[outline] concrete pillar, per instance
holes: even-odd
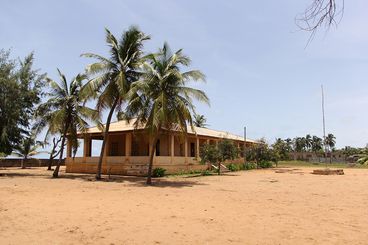
[[[132,144],[132,133],[128,133],[126,134],[125,143],[125,156],[129,157],[131,156]]]
[[[175,138],[174,134],[171,134],[170,139],[171,137],[171,142],[170,140],[171,145],[171,149],[170,153],[171,157],[174,157],[175,155]]]
[[[184,150],[185,161],[187,164],[188,149],[188,140],[186,135],[185,137]]]
[[[83,155],[83,157],[90,157],[91,147],[91,140],[90,135],[85,135],[84,140]]]
[[[199,141],[200,143],[199,138],[197,135],[196,140],[196,158],[199,159],[199,154],[200,150]]]
[[[207,146],[208,145],[210,144],[210,140],[208,138],[206,141]]]
[[[71,142],[67,137],[67,146],[66,144],[67,148],[66,153],[66,157],[71,157],[72,155],[72,147]]]

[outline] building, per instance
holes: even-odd
[[[210,167],[201,163],[199,157],[200,147],[205,144],[215,144],[225,138],[233,141],[235,145],[241,149],[244,147],[244,138],[230,133],[204,128],[194,127],[194,131],[188,126],[188,133],[185,138],[182,133],[173,131],[164,131],[160,136],[156,148],[153,165],[153,169],[159,167],[166,169],[166,173],[176,173],[185,172],[193,170],[205,170]],[[149,161],[149,148],[150,144],[148,135],[144,129],[135,129],[132,121],[128,123],[127,121],[121,120],[110,124],[109,135],[108,141],[105,148],[105,156],[102,165],[102,174],[133,175],[141,176],[146,174]],[[92,156],[92,149],[95,141],[102,140],[102,131],[97,127],[88,128],[87,133],[81,134],[77,137],[84,140],[82,157],[72,157],[70,143],[67,144],[66,172],[75,173],[96,173],[99,156]],[[247,147],[257,142],[253,140],[247,139],[246,143]],[[241,162],[242,156],[242,152],[237,160]]]

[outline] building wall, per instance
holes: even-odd
[[[138,175],[146,175],[149,162],[149,148],[150,142],[147,134],[140,132],[123,132],[119,133],[110,134],[108,140],[105,151],[105,157],[103,158],[102,169],[102,174]],[[172,135],[168,133],[163,133],[159,138],[160,142],[159,147],[159,151],[155,150],[153,168],[160,167],[166,169],[168,174],[176,173],[184,171],[197,170],[205,170],[209,167],[200,163],[199,154],[200,147],[207,143],[216,144],[220,139],[210,137],[190,135],[186,138],[181,135]],[[70,158],[71,152],[69,142],[67,149],[68,157],[66,159],[66,172],[81,173],[95,173],[97,169],[97,165],[99,157],[90,157],[91,147],[90,141],[96,139],[101,139],[101,134],[88,135],[83,135],[85,142],[84,153],[83,157]],[[174,139],[174,145],[172,145],[172,139]],[[237,146],[240,142],[234,142]]]

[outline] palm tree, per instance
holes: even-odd
[[[329,133],[325,138],[325,140],[324,144],[328,146],[329,150],[330,160],[330,164],[332,161],[332,151],[335,146],[336,142],[336,138],[333,134]]]
[[[312,138],[310,134],[307,134],[305,138],[305,142],[306,148],[307,150],[311,150],[312,144]]]
[[[206,120],[207,121],[204,115],[196,114],[195,114],[193,118],[194,119],[193,124],[194,122],[194,126],[199,127],[200,127],[204,128],[208,126],[208,124],[206,124]]]
[[[75,152],[78,146],[77,137],[77,131],[85,132],[87,128],[89,119],[97,123],[99,122],[99,112],[84,105],[86,99],[81,91],[82,87],[82,81],[86,79],[86,76],[79,74],[68,84],[65,76],[58,70],[59,75],[61,80],[60,84],[49,78],[47,79],[51,89],[50,98],[38,107],[38,128],[41,128],[45,126],[49,127],[48,131],[53,132],[58,132],[60,129],[62,138],[60,148],[59,159],[53,173],[53,177],[58,177],[60,167],[63,156],[66,138],[71,141],[71,146]]]
[[[37,151],[38,147],[42,146],[42,142],[36,141],[36,135],[37,134],[33,133],[31,135],[26,137],[22,139],[20,143],[14,146],[14,149],[13,154],[17,156],[22,157],[21,164],[21,168],[24,169],[26,168],[25,163],[25,161],[33,156],[42,153]]]
[[[193,98],[209,104],[209,99],[203,91],[186,86],[189,81],[204,81],[204,75],[198,70],[193,70],[185,72],[181,72],[181,67],[188,67],[190,64],[190,59],[179,50],[173,54],[166,42],[161,50],[156,54],[149,55],[143,66],[144,70],[142,79],[133,83],[131,90],[129,94],[130,100],[125,115],[126,119],[136,118],[134,124],[136,128],[144,126],[149,134],[150,140],[150,158],[147,176],[147,184],[151,184],[151,176],[154,152],[160,133],[164,130],[177,130],[186,136],[188,124],[193,128],[192,114],[194,114],[195,107],[192,102]]]
[[[109,111],[105,126],[103,133],[103,140],[96,175],[96,179],[101,179],[101,170],[105,147],[109,136],[109,129],[113,113],[116,111],[121,112],[123,104],[126,100],[126,95],[130,88],[131,83],[138,80],[140,76],[138,69],[142,62],[142,55],[143,41],[150,39],[136,27],[132,27],[125,32],[124,32],[120,40],[117,40],[113,34],[106,28],[106,41],[109,47],[110,57],[106,58],[100,55],[90,53],[82,54],[82,56],[98,59],[98,61],[90,65],[86,69],[88,75],[97,75],[90,80],[84,90],[88,94],[93,97],[98,97],[96,108],[100,113],[109,107]]]

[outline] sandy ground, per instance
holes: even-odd
[[[273,170],[263,170],[229,173],[224,176],[196,177],[173,177],[156,180],[156,186],[147,187],[143,185],[144,179],[129,177],[116,177],[108,181],[100,182],[92,181],[93,175],[82,175],[62,174],[63,178],[51,180],[50,173],[42,169],[22,169],[12,169],[0,170],[0,244],[368,244],[368,170],[347,169],[344,176],[318,176],[310,174],[312,169],[306,168],[278,174]]]

